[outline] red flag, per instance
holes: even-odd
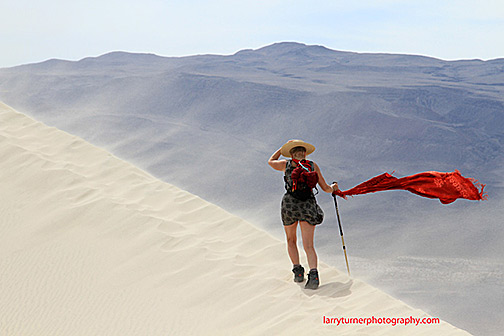
[[[397,178],[387,173],[382,174],[360,184],[348,190],[344,191],[338,190],[335,194],[346,199],[346,196],[350,196],[388,190],[407,190],[420,196],[431,198],[438,198],[444,204],[453,203],[456,199],[461,198],[472,200],[486,200],[487,196],[483,190],[486,185],[478,183],[475,179],[463,177],[457,170],[449,173],[445,172],[434,172],[436,171],[425,172],[401,178]]]

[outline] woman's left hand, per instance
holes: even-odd
[[[334,192],[339,190],[338,184],[337,182],[333,182],[335,183],[331,184],[331,187],[333,191]]]

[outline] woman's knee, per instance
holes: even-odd
[[[314,250],[314,245],[313,241],[303,241],[303,247],[305,251],[309,251]]]
[[[290,247],[297,247],[297,242],[296,238],[292,238],[294,239],[287,239],[287,245]]]
[[[288,244],[292,244],[296,245],[297,243],[297,238],[296,234],[291,234],[293,235],[287,235],[287,242]]]

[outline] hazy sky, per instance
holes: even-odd
[[[255,49],[275,42],[292,41],[322,45],[332,49],[362,52],[377,52],[419,54],[445,59],[491,59],[504,57],[504,0],[421,0],[410,1],[388,0],[324,0],[297,1],[293,0],[142,0],[44,0],[0,0],[0,67],[43,61],[52,58],[75,60],[90,56],[96,56],[112,51],[148,52],[166,56],[179,56],[210,53],[219,54],[231,54],[242,49]]]

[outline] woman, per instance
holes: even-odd
[[[304,288],[315,289],[319,287],[319,278],[317,268],[317,256],[314,246],[314,234],[315,226],[322,223],[324,214],[318,205],[314,196],[310,197],[306,200],[301,200],[293,196],[291,191],[293,184],[291,175],[293,170],[300,164],[304,166],[310,165],[299,161],[305,160],[307,155],[311,154],[315,150],[314,146],[301,140],[289,140],[270,157],[268,163],[273,169],[284,172],[287,192],[283,197],[281,207],[281,214],[287,240],[288,254],[293,264],[294,282],[300,282],[304,281],[304,269],[300,264],[297,246],[297,226],[299,222],[301,230],[303,245],[307,258],[310,269],[307,282]],[[329,186],[325,181],[317,164],[313,162],[313,170],[318,174],[318,184],[322,190],[328,193],[338,190],[337,182]],[[292,160],[279,160],[281,155],[292,158]]]

